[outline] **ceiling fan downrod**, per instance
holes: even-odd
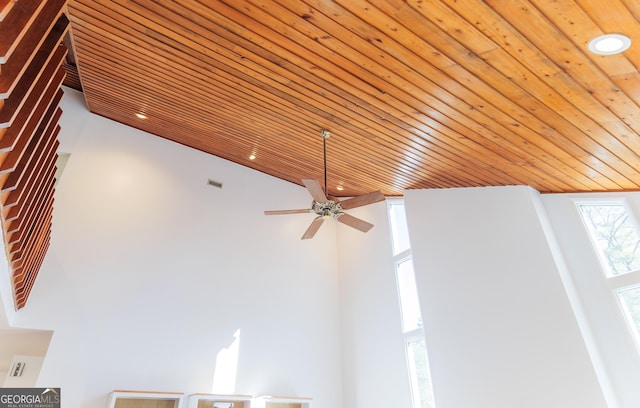
[[[327,182],[327,152],[326,141],[331,135],[330,131],[325,129],[320,129],[320,133],[323,139],[323,145],[324,167],[324,191],[325,195],[328,195]]]

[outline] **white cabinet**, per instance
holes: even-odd
[[[184,393],[162,392],[130,391],[117,390],[111,393],[109,399],[108,408],[181,408]]]
[[[110,393],[108,408],[185,408],[230,408],[311,408],[311,398],[262,396],[256,397],[245,395],[232,395],[199,393],[190,395],[187,399],[183,393],[168,392],[127,391],[117,390]]]
[[[252,400],[251,408],[311,408],[311,398],[287,397],[260,396],[262,397],[257,397]]]
[[[188,404],[187,408],[250,408],[252,397],[244,395],[233,395],[211,394],[191,394],[188,399]]]

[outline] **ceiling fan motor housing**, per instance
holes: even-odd
[[[319,202],[314,200],[312,203],[312,210],[319,216],[326,218],[330,217],[336,219],[343,214],[343,210],[339,202],[330,200],[325,202]]]

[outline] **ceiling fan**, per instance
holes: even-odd
[[[302,179],[302,182],[313,198],[312,204],[310,209],[281,210],[265,211],[265,215],[276,215],[306,213],[314,213],[317,215],[303,235],[301,239],[309,239],[313,237],[325,220],[332,219],[363,232],[369,231],[374,225],[344,212],[346,210],[367,205],[384,200],[384,196],[379,190],[359,196],[354,197],[343,200],[327,195],[327,164],[326,141],[330,136],[330,131],[323,129],[320,132],[323,139],[324,161],[324,190],[317,180],[309,179]]]

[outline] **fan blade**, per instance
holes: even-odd
[[[329,201],[324,192],[319,182],[315,180],[311,179],[302,179],[302,182],[308,190],[315,201],[320,202],[325,202]]]
[[[319,229],[322,224],[323,224],[324,220],[322,217],[316,217],[312,222],[304,234],[301,239],[309,239],[313,237]]]
[[[381,201],[385,199],[384,195],[379,191],[375,191],[363,195],[350,198],[340,202],[341,207],[344,209],[350,209],[370,204]]]
[[[264,211],[265,216],[266,215],[274,215],[291,214],[308,213],[312,213],[313,211],[309,209],[295,209],[293,210],[270,210]]]
[[[358,218],[345,213],[342,213],[337,219],[337,221],[363,232],[368,232],[374,225],[367,222]]]

